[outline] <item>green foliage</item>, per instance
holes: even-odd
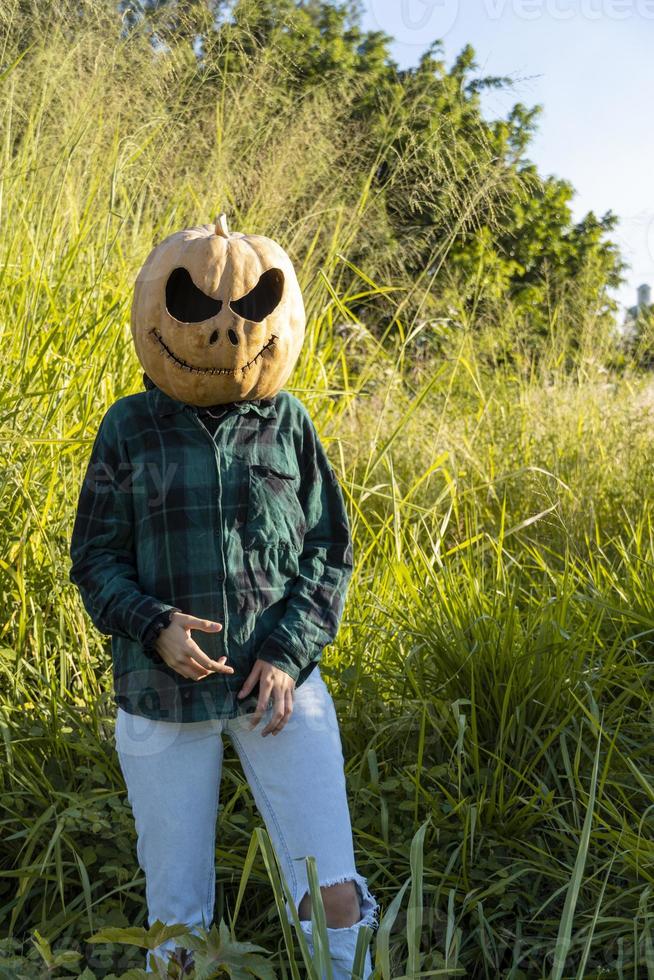
[[[118,942],[139,947],[148,950],[153,950],[162,943],[170,939],[182,938],[187,936],[187,929],[184,925],[168,926],[158,920],[156,920],[149,929],[132,927],[128,928],[112,927],[107,927],[89,937],[87,942],[94,943]]]
[[[166,926],[157,919],[149,929],[122,928],[108,928],[88,938],[88,942],[114,942],[137,946],[146,950],[153,950],[162,943],[171,938],[179,939],[179,947],[195,951],[193,976],[198,980],[207,980],[211,977],[225,975],[241,980],[254,976],[264,980],[275,980],[275,971],[270,967],[269,962],[257,954],[267,951],[258,945],[233,941],[226,924],[221,920],[218,930],[214,924],[209,930],[199,930],[200,935],[196,936],[188,933],[185,926]],[[164,976],[169,976],[165,959],[155,955],[153,964],[155,971]]]
[[[408,315],[444,316],[453,305],[461,318],[499,318],[503,300],[510,300],[537,357],[545,343],[553,308],[565,302],[572,283],[577,285],[579,307],[597,309],[597,338],[605,337],[617,308],[606,289],[621,284],[624,266],[615,243],[609,237],[618,220],[611,211],[599,218],[591,212],[575,223],[570,205],[575,191],[567,180],[541,176],[526,156],[541,108],[516,103],[506,119],[487,121],[481,113],[480,93],[486,88],[510,87],[511,79],[479,76],[473,48],[467,45],[447,69],[441,40],[430,45],[415,69],[401,71],[391,57],[387,35],[362,30],[354,5],[318,0],[303,4],[288,0],[238,0],[233,5],[196,3],[189,12],[179,3],[151,4],[145,20],[161,43],[198,45],[209,92],[231,72],[246,73],[253,63],[275,61],[286,91],[297,102],[327,90],[344,106],[343,122],[350,142],[351,168],[357,176],[359,194],[368,195],[374,220],[367,233],[348,236],[349,258],[381,281],[407,280],[414,284],[404,312]],[[384,308],[370,296],[369,315],[384,326]],[[240,210],[248,207],[245,200],[235,199]]]
[[[636,310],[634,315],[627,328],[627,335],[623,342],[623,346],[632,361],[642,367],[650,370],[654,364],[654,304],[642,306]]]

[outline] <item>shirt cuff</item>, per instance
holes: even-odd
[[[142,648],[145,655],[155,663],[159,663],[163,662],[161,657],[157,651],[155,645],[160,633],[170,625],[172,614],[176,611],[182,611],[175,607],[170,607],[162,612],[158,613],[154,620],[147,626],[142,639]]]
[[[288,674],[296,681],[299,675],[301,667],[294,656],[286,648],[282,646],[272,637],[268,637],[263,643],[256,654],[256,659],[260,659],[284,671]]]

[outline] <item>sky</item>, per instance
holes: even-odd
[[[571,204],[575,221],[591,210],[599,217],[611,209],[621,220],[612,235],[630,268],[625,271],[626,284],[612,293],[624,308],[636,303],[636,286],[654,281],[654,0],[363,0],[365,28],[382,30],[393,37],[392,54],[401,67],[413,66],[433,39],[442,38],[448,67],[466,44],[473,45],[479,74],[510,76],[514,82],[512,88],[483,94],[484,115],[488,118],[504,117],[515,102],[543,107],[527,157],[535,163],[542,174],[552,174],[569,180],[577,191]]]

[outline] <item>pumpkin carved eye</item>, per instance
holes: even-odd
[[[222,301],[208,296],[195,285],[187,269],[180,267],[173,270],[166,283],[166,307],[169,314],[177,320],[184,323],[197,323],[211,318],[219,313],[222,307]]]
[[[280,269],[273,268],[268,270],[261,275],[257,284],[249,293],[239,299],[230,301],[230,308],[239,316],[248,321],[259,322],[269,316],[280,303],[284,287],[284,275]]]

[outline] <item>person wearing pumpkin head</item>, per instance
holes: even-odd
[[[81,488],[70,545],[70,575],[95,626],[111,638],[116,721],[115,743],[136,825],[138,862],[145,874],[148,922],[184,923],[192,933],[212,923],[215,893],[215,837],[225,732],[234,745],[288,883],[310,951],[314,955],[306,856],[314,856],[324,905],[334,980],[351,977],[359,929],[378,926],[379,906],[355,864],[341,741],[334,703],[318,667],[322,651],[337,635],[353,565],[352,539],[341,489],[305,404],[283,388],[297,360],[305,337],[305,309],[293,265],[280,245],[264,236],[230,233],[224,214],[213,223],[173,233],[154,247],[137,276],[131,314],[132,333],[146,390],[117,399],[101,419]],[[146,970],[151,973],[156,960],[192,956],[169,939],[147,955]],[[367,947],[363,977],[373,971]]]

